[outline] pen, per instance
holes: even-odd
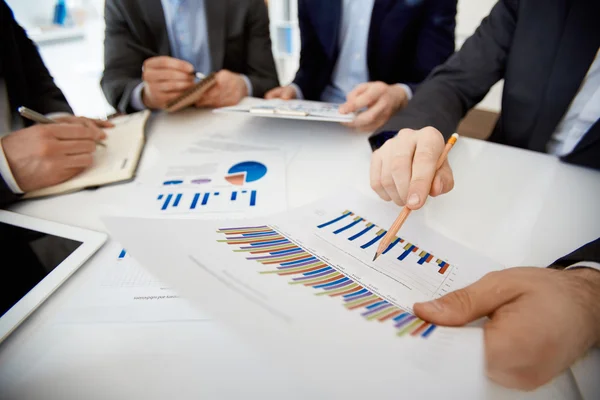
[[[159,54],[149,49],[134,42],[128,40],[127,45],[127,46],[135,50],[137,50],[143,53],[148,57],[156,57],[160,56]],[[195,71],[195,72],[191,73],[196,76],[195,77],[199,79],[203,79],[206,77],[203,73]]]
[[[399,215],[383,238],[379,245],[373,260],[374,261],[387,249],[406,220],[410,214],[412,210],[405,206]],[[436,165],[436,172],[440,168],[445,161],[449,152],[459,138],[458,134],[454,133],[449,139]]]
[[[21,106],[17,109],[21,116],[34,122],[42,124],[54,124],[58,122],[26,107]],[[106,147],[106,144],[100,141],[95,141],[96,144],[103,147]]]

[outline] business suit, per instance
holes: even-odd
[[[101,84],[109,103],[122,112],[132,112],[131,101],[132,93],[137,85],[142,82],[141,74],[143,62],[148,56],[127,46],[130,41],[147,48],[158,54],[172,56],[172,50],[170,44],[161,0],[107,0],[105,7],[106,32],[105,37],[105,69]],[[268,14],[263,0],[210,0],[205,2],[209,44],[213,71],[225,69],[248,76],[255,96],[262,97],[266,91],[279,85],[271,48]]]
[[[4,80],[11,114],[16,114],[18,106],[25,106],[45,114],[56,112],[65,112],[72,113],[70,106],[60,89],[56,86],[52,77],[45,66],[36,47],[26,34],[22,27],[15,21],[12,11],[4,1],[0,3],[0,61],[0,79]],[[0,178],[0,207],[4,207],[11,202],[15,201],[19,198],[9,189],[4,180]],[[33,122],[22,119],[23,126],[31,126]],[[0,118],[5,118],[3,114]]]
[[[430,73],[433,68],[442,63],[453,53],[455,42],[454,34],[456,9],[456,0],[427,0],[419,1],[375,0],[371,18],[368,43],[367,59],[370,81],[382,81],[388,84],[401,83],[407,84],[412,90]],[[330,82],[339,54],[339,29],[342,16],[342,0],[298,0],[298,14],[302,44],[300,65],[294,81],[306,99],[319,100],[323,91]]]
[[[495,142],[542,152],[568,109],[596,55],[600,44],[600,25],[596,19],[600,14],[600,2],[583,0],[500,0],[472,37],[468,39],[461,50],[433,72],[431,76],[420,88],[409,104],[394,121],[395,132],[403,128],[418,129],[428,126],[436,127],[447,138],[454,132],[461,118],[480,101],[498,80],[505,78],[501,115],[490,139]],[[600,169],[600,122],[596,121],[571,153],[561,158],[565,161],[588,167]],[[600,261],[600,240],[595,240],[556,263],[563,266],[580,261]],[[394,136],[394,132],[382,132],[369,138],[374,151],[388,139]]]

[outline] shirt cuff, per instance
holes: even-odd
[[[74,115],[66,112],[53,112],[55,113],[51,113],[44,115],[48,118],[53,119],[63,117],[69,117]]]
[[[564,270],[583,268],[589,268],[594,269],[600,271],[600,263],[594,262],[587,262],[583,261],[585,262],[579,262],[575,264],[569,266]]]
[[[22,194],[24,193],[18,185],[13,175],[5,155],[2,145],[2,139],[0,139],[0,174],[4,180],[10,190],[15,194]]]
[[[413,95],[413,93],[411,89],[408,85],[399,83],[400,84],[396,84],[399,86],[404,90],[407,96],[407,100],[409,101],[412,99]]]
[[[131,96],[130,103],[133,109],[137,111],[141,111],[146,109],[147,108],[143,102],[142,96],[142,92],[144,87],[144,82],[140,82],[134,89]]]
[[[296,94],[296,99],[300,100],[304,100],[303,92],[302,91],[298,85],[294,83],[291,83],[289,86],[293,88],[295,90]]]
[[[248,94],[247,96],[250,97],[254,96],[253,95],[253,89],[252,84],[250,80],[246,75],[242,74],[241,75],[246,85]]]

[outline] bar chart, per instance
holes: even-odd
[[[160,211],[175,211],[179,210],[189,212],[189,211],[200,210],[207,207],[225,209],[229,206],[238,206],[251,208],[257,206],[259,197],[258,190],[226,190],[225,191],[195,192],[161,193],[156,197],[157,205]]]
[[[402,237],[395,237],[379,259],[375,262],[372,261],[373,255],[387,231],[350,210],[346,210],[341,213],[331,216],[324,222],[316,226],[316,234],[321,238],[352,255],[375,270],[404,284],[414,290],[418,290],[427,298],[434,298],[445,293],[444,285],[453,280],[453,276],[458,268],[448,262]]]
[[[234,252],[243,254],[245,258],[260,267],[259,273],[266,276],[273,275],[288,278],[289,284],[312,288],[317,296],[326,296],[339,299],[345,310],[359,312],[365,321],[374,321],[391,324],[398,336],[411,336],[427,338],[434,332],[436,326],[420,319],[370,290],[362,283],[350,277],[297,244],[268,225],[242,227],[222,228],[217,231],[225,238],[217,240],[232,247]],[[348,214],[323,225],[324,228],[352,215]],[[370,231],[376,229],[372,224],[362,229]],[[362,219],[356,217],[351,220],[358,225]]]

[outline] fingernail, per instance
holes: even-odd
[[[409,196],[407,204],[410,206],[415,206],[419,204],[420,203],[420,199],[418,194],[414,193],[413,194]]]
[[[438,301],[439,300],[436,300],[428,302],[424,303],[421,303],[421,306],[425,308],[427,312],[434,313],[439,313],[443,311],[443,307],[442,302]]]

